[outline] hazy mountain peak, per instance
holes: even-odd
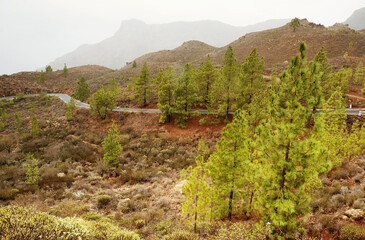
[[[291,19],[282,19],[272,20],[244,27],[239,27],[212,20],[206,20],[190,22],[177,22],[161,24],[148,24],[140,20],[134,19],[130,19],[122,22],[120,27],[115,35],[96,44],[84,45],[72,52],[58,58],[49,64],[55,69],[62,69],[65,63],[70,67],[85,65],[99,65],[111,68],[119,68],[123,66],[134,59],[147,53],[168,49],[172,49],[176,48],[187,41],[196,40],[215,47],[222,47],[239,38],[247,33],[269,29],[285,25]]]
[[[365,29],[365,7],[354,11],[354,12],[344,23],[349,25],[350,28],[357,30]]]

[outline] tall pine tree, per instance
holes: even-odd
[[[217,70],[212,63],[210,59],[210,56],[208,55],[206,62],[200,67],[198,71],[196,80],[199,91],[199,96],[201,100],[205,105],[207,109],[211,108],[211,104],[210,103],[212,99],[212,93],[215,82],[218,78],[218,72]]]
[[[176,75],[173,66],[169,66],[164,73],[161,69],[157,76],[158,88],[158,107],[160,110],[162,114],[159,121],[160,123],[164,123],[166,120],[169,122],[171,121],[171,117],[173,112],[173,104],[174,100],[173,96],[176,85]]]
[[[247,109],[249,104],[251,104],[255,95],[261,95],[264,90],[265,90],[266,86],[265,81],[263,77],[263,72],[264,62],[263,58],[259,58],[256,48],[255,48],[246,59],[244,63],[242,64],[239,75],[241,92],[239,93],[238,102],[239,107],[244,107],[244,109]]]
[[[225,115],[227,119],[229,112],[232,108],[233,103],[235,99],[235,94],[238,87],[237,85],[238,75],[238,68],[237,61],[234,56],[233,50],[231,46],[229,46],[225,54],[224,61],[224,65],[222,71],[222,77],[218,83],[217,89],[220,89],[218,96],[217,96],[220,100],[218,111],[221,114]]]
[[[145,62],[140,73],[139,77],[135,79],[134,84],[134,89],[136,90],[135,97],[137,99],[139,107],[145,107],[147,104],[147,100],[151,89],[150,88],[151,80],[150,76],[150,72],[146,63]]]
[[[191,166],[186,170],[181,170],[181,178],[186,180],[186,182],[182,188],[183,197],[182,208],[182,215],[186,220],[190,226],[193,226],[195,233],[197,230],[197,225],[202,222],[205,222],[211,219],[212,190],[208,183],[209,182],[205,167],[205,162],[207,161],[207,157],[209,153],[209,149],[205,144],[204,139],[200,139],[198,149],[199,155],[195,158],[196,165],[194,168]]]
[[[362,62],[361,60],[356,68],[356,70],[354,76],[354,83],[362,85],[364,82],[365,76],[364,71],[364,67]]]
[[[72,96],[77,99],[81,101],[83,101],[87,100],[90,96],[90,89],[87,83],[84,78],[83,76],[77,83],[77,87],[75,92]]]
[[[310,194],[316,184],[320,184],[318,177],[319,173],[323,173],[330,170],[331,166],[326,157],[327,153],[317,136],[321,125],[320,119],[314,118],[314,127],[307,126],[312,116],[312,108],[307,94],[313,80],[305,67],[305,44],[300,44],[300,54],[293,58],[291,65],[282,75],[280,85],[271,106],[271,116],[266,119],[262,120],[257,130],[258,138],[261,143],[260,156],[261,160],[265,166],[266,176],[263,182],[263,191],[267,193],[261,196],[263,219],[270,222],[277,238],[292,238],[294,233],[300,229],[301,223],[298,217],[303,216],[310,212],[309,204],[310,200]]]
[[[109,128],[108,129],[108,134],[104,139],[102,146],[105,152],[104,156],[104,160],[107,165],[111,167],[115,167],[119,162],[118,158],[121,154],[123,149],[119,141],[119,132],[114,122],[113,122]]]
[[[188,64],[185,65],[184,70],[180,76],[177,83],[176,89],[174,92],[174,97],[175,101],[173,110],[175,117],[175,122],[178,126],[182,127],[186,127],[189,113],[189,110],[196,105],[197,99],[197,89],[194,83],[194,69],[189,62]]]

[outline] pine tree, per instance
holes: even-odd
[[[118,85],[115,79],[116,78],[112,78],[111,82],[110,83],[110,87],[109,85],[108,91],[109,91],[117,97],[120,93],[119,84]]]
[[[305,55],[305,45],[301,44],[299,55],[292,59],[292,65],[282,74],[280,84],[277,93],[273,96],[273,100],[271,106],[271,116],[266,119],[262,120],[257,129],[258,138],[260,149],[260,159],[264,165],[265,173],[265,178],[262,184],[263,190],[266,194],[261,196],[263,219],[270,222],[277,238],[292,238],[294,233],[300,229],[301,222],[298,217],[307,215],[310,211],[309,204],[313,187],[321,183],[318,179],[319,173],[324,173],[330,170],[332,164],[327,161],[327,153],[320,140],[317,135],[320,131],[322,125],[320,119],[317,115],[313,118],[312,107],[308,102],[306,94],[312,81],[304,65]],[[307,126],[310,120],[314,118],[314,125],[312,129]]]
[[[183,197],[182,208],[182,216],[187,220],[188,224],[193,226],[195,233],[197,230],[197,225],[202,222],[205,222],[211,219],[212,190],[209,186],[208,181],[208,177],[204,165],[207,159],[206,157],[209,153],[209,150],[205,144],[204,139],[200,139],[198,151],[200,153],[195,160],[197,166],[193,168],[191,165],[186,171],[185,169],[181,171],[181,179],[185,179],[186,181],[182,188]]]
[[[296,16],[295,18],[291,20],[290,25],[292,28],[294,32],[295,32],[300,25],[300,21]]]
[[[53,71],[52,67],[49,65],[47,65],[46,68],[46,73],[49,73]]]
[[[235,116],[232,122],[226,126],[222,134],[222,137],[217,144],[217,150],[211,155],[207,164],[207,170],[215,190],[215,197],[214,201],[217,205],[213,207],[216,211],[216,215],[220,218],[228,217],[230,221],[234,212],[239,212],[236,208],[236,206],[242,206],[244,203],[252,205],[252,201],[246,200],[251,198],[251,193],[253,192],[252,183],[248,180],[247,175],[252,174],[251,163],[252,150],[251,147],[251,141],[248,135],[247,113],[238,111]],[[246,213],[251,210],[246,209]]]
[[[67,105],[66,119],[67,121],[71,121],[73,120],[72,113],[72,112],[76,105],[72,97],[71,99]]]
[[[242,64],[239,77],[240,81],[240,87],[241,91],[238,98],[239,104],[238,102],[239,107],[244,107],[246,110],[248,106],[252,102],[255,95],[260,95],[265,90],[266,86],[265,81],[263,77],[263,72],[264,62],[263,58],[259,58],[256,48],[255,48],[246,59],[244,63]]]
[[[346,122],[347,116],[345,103],[343,94],[340,88],[331,95],[331,97],[323,104],[323,108],[324,116],[323,114],[324,128],[322,134],[322,140],[323,145],[327,148],[328,152],[328,158],[332,163],[335,167],[339,167],[342,163],[343,152],[344,148],[344,140],[347,135]]]
[[[67,78],[68,74],[68,69],[66,65],[67,64],[64,64],[63,73],[63,77]]]
[[[156,78],[159,84],[158,87],[158,107],[160,110],[162,114],[159,121],[160,123],[164,123],[166,120],[169,122],[171,121],[171,117],[173,112],[173,103],[174,99],[173,96],[176,85],[176,75],[173,66],[169,66],[164,73],[161,69]]]
[[[102,119],[105,119],[107,115],[107,112],[111,110],[115,107],[116,101],[115,96],[112,92],[108,91],[106,91],[102,88],[95,93],[90,101],[90,110],[92,111],[98,116]]]
[[[280,100],[282,105],[285,105],[287,101],[295,99],[306,107],[310,109],[314,112],[322,102],[322,90],[320,86],[320,82],[321,72],[319,72],[319,65],[315,63],[307,65],[306,62],[306,44],[303,42],[301,42],[299,48],[299,54],[292,58],[291,63],[287,70],[282,73],[280,77],[282,84],[278,85],[280,89],[285,92]]]
[[[178,80],[176,88],[174,92],[174,97],[175,101],[174,104],[173,111],[175,115],[175,122],[178,126],[182,127],[186,127],[187,123],[188,116],[190,108],[195,107],[197,100],[197,90],[195,86],[193,76],[194,78],[194,69],[192,68],[190,63],[187,63],[184,68],[184,70],[180,76]]]
[[[0,132],[4,131],[5,129],[5,124],[4,123],[0,121]]]
[[[332,67],[330,64],[326,55],[326,50],[325,52],[323,45],[321,48],[314,58],[313,63],[311,64],[315,63],[319,64],[319,67],[318,71],[322,73],[320,77],[320,83],[321,87],[325,87],[324,86],[329,84],[331,80]]]
[[[7,121],[7,115],[4,109],[3,111],[2,109],[1,113],[1,117],[3,122]]]
[[[225,53],[224,64],[222,71],[222,77],[218,83],[216,88],[220,90],[217,98],[221,98],[218,110],[219,114],[224,114],[227,118],[231,109],[233,102],[235,98],[235,90],[238,88],[237,85],[238,69],[237,62],[234,56],[233,50],[230,45]]]
[[[212,99],[212,89],[215,84],[215,82],[218,78],[218,74],[217,70],[213,65],[210,59],[210,56],[208,55],[206,62],[200,67],[197,73],[197,78],[196,78],[199,94],[200,99],[201,97],[201,101],[203,101],[208,109],[212,107],[211,106],[210,102]]]
[[[24,167],[26,174],[26,178],[25,183],[28,184],[33,185],[38,184],[39,172],[38,167],[38,163],[37,161],[32,154],[28,153],[27,156],[27,158],[31,161],[30,163],[26,162],[24,166]]]
[[[38,135],[40,133],[40,129],[39,127],[37,118],[34,116],[33,115],[31,122],[31,128],[30,133],[33,135]]]
[[[83,77],[77,83],[77,87],[75,92],[72,96],[77,99],[83,102],[83,101],[87,100],[90,96],[90,89],[87,83]]]
[[[15,117],[14,126],[14,127],[16,130],[16,132],[20,132],[22,129],[22,120],[20,118],[20,113],[16,113],[14,117]]]
[[[348,82],[352,75],[352,70],[353,69],[349,68],[346,69],[342,67],[339,71],[330,75],[330,79],[327,84],[326,83],[323,87],[323,93],[326,100],[336,91],[339,89],[341,89],[340,91],[344,94],[345,98],[345,102],[347,99],[346,95],[348,92]]]
[[[365,76],[364,71],[364,67],[362,61],[360,61],[360,62],[356,68],[356,70],[354,76],[354,83],[362,85],[364,82]]]
[[[147,104],[147,100],[151,89],[150,88],[150,83],[151,85],[150,78],[150,72],[146,63],[145,62],[140,73],[139,77],[135,79],[134,84],[134,90],[136,90],[135,97],[137,99],[139,107],[145,107]]]
[[[107,165],[111,167],[115,167],[119,162],[118,158],[121,154],[123,149],[119,141],[119,131],[115,125],[114,121],[108,129],[108,134],[104,139],[102,146],[105,152],[104,156],[104,160]]]
[[[45,82],[45,76],[43,70],[41,70],[39,77],[38,77],[40,82],[43,83]]]

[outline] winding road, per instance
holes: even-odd
[[[158,109],[145,109],[123,108],[117,107],[112,110],[112,111],[123,112],[144,113],[156,114],[160,114],[162,112]],[[66,94],[56,93],[49,93],[48,96],[53,96],[57,97],[67,104],[68,103],[70,102],[71,98],[70,96]],[[357,116],[365,115],[365,108],[364,110],[360,109],[348,109],[350,108],[346,109],[347,115],[359,115]],[[74,99],[75,103],[76,106],[81,108],[90,109],[90,105],[86,103],[84,103],[78,100]],[[208,110],[196,110],[202,115],[206,115],[210,113]],[[16,98],[16,96],[8,96],[10,97],[6,97],[0,98],[0,99],[4,99],[9,100]],[[36,96],[39,94],[30,94],[24,96],[28,97]],[[322,108],[317,110],[319,112],[323,112]],[[229,111],[229,114],[234,114],[234,111]]]

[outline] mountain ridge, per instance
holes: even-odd
[[[177,22],[161,24],[147,24],[140,20],[132,19],[121,22],[121,25],[114,35],[100,42],[93,44],[84,44],[80,46],[74,51],[68,53],[56,59],[49,64],[55,69],[61,69],[65,63],[70,67],[85,65],[99,65],[111,68],[119,68],[124,66],[126,62],[129,62],[138,57],[151,52],[176,48],[184,42],[191,40],[196,40],[204,42],[210,45],[221,47],[226,45],[248,32],[259,31],[277,26],[282,26],[291,20],[287,19],[279,19],[269,20],[259,23],[242,27],[234,26],[213,20],[206,20],[190,22]]]

